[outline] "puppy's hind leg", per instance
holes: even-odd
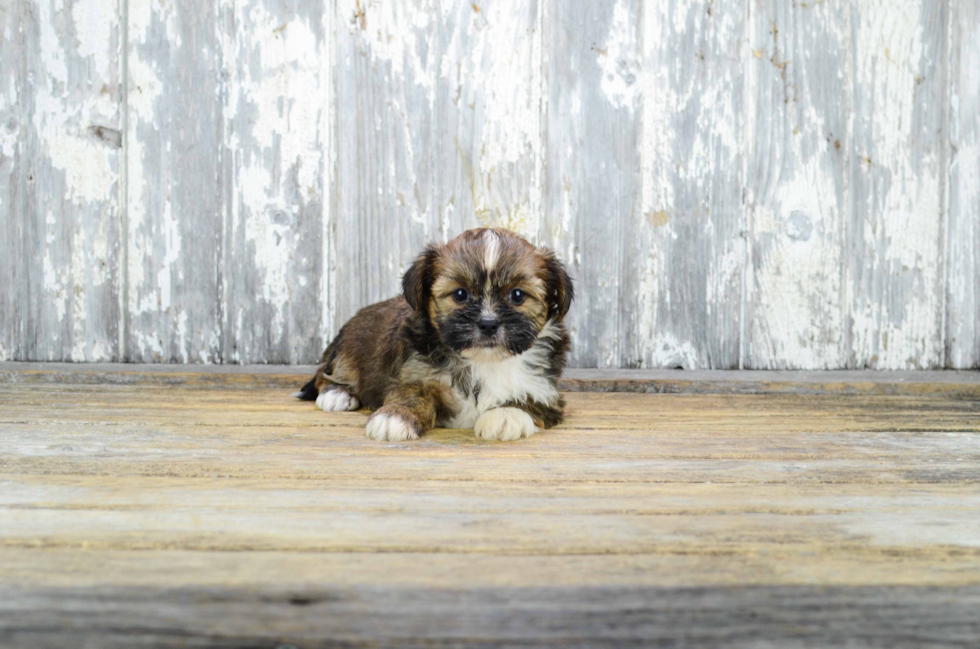
[[[343,334],[343,329],[324,353],[323,363],[319,366],[313,379],[303,387],[297,395],[300,399],[315,400],[317,407],[324,411],[350,411],[357,410],[361,405],[359,400],[349,386],[356,386],[356,373],[347,372],[347,365],[337,351]]]
[[[356,374],[352,375],[345,371],[345,364],[339,352],[344,334],[345,326],[325,350],[321,363],[312,379],[305,384],[293,396],[300,400],[315,401],[317,407],[324,411],[348,411],[357,410],[360,406],[360,401],[347,386],[356,385]]]
[[[339,385],[329,385],[316,399],[316,406],[324,411],[352,411],[356,410],[360,407],[360,403],[357,397],[353,395],[345,388]]]

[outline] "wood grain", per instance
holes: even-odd
[[[980,472],[980,401],[937,389],[898,395],[568,393],[567,422],[516,444],[481,442],[468,430],[435,430],[416,443],[381,444],[364,437],[365,412],[324,413],[281,390],[245,388],[246,381],[163,387],[148,371],[146,382],[92,385],[60,369],[61,383],[11,380],[30,369],[5,369],[0,398],[0,645],[54,647],[71,642],[99,646],[513,646],[640,646],[697,641],[698,646],[837,646],[967,646],[979,631],[974,613],[980,585]]]
[[[221,23],[216,1],[187,4],[133,0],[128,9],[127,181],[125,359],[137,362],[219,362],[222,358],[220,295],[221,289],[221,261],[225,243],[222,230],[223,212],[227,207],[226,185],[229,165],[222,147],[223,119],[221,65]]]
[[[643,138],[642,222],[638,233],[629,233],[643,240],[639,285],[641,366],[693,369],[708,368],[731,369],[741,366],[743,277],[745,262],[745,220],[742,206],[741,129],[744,122],[742,54],[747,18],[743,8],[733,3],[708,3],[685,0],[671,0],[644,7]]]
[[[10,12],[19,25],[7,23],[11,38],[16,31],[23,76],[16,96],[7,95],[7,102],[19,104],[19,165],[10,198],[20,197],[13,209],[0,211],[12,223],[7,229],[16,243],[2,263],[18,266],[18,282],[1,290],[15,290],[14,328],[20,335],[11,352],[24,359],[85,361],[118,359],[119,287],[119,188],[121,133],[121,75],[119,3],[90,0],[33,0],[12,6]]]
[[[572,364],[582,367],[637,367],[642,361],[635,356],[640,251],[636,234],[642,228],[640,214],[640,133],[641,3],[622,0],[618,2],[574,4],[553,0],[545,4],[545,49],[547,53],[547,156],[543,234],[545,242],[560,254],[576,284],[577,301],[566,322],[573,339]]]
[[[946,264],[946,366],[953,368],[980,368],[980,45],[980,8],[972,2],[953,2],[948,11],[948,38],[949,46],[948,73],[949,112],[948,121],[948,242]]]
[[[947,4],[916,0],[883,3],[872,0],[852,5],[853,62],[853,130],[851,134],[850,192],[852,207],[847,226],[846,270],[848,367],[882,369],[943,367],[944,363],[943,320],[943,150],[943,114],[944,80],[942,64]]]
[[[429,136],[432,130],[429,96],[435,89],[438,54],[428,58],[427,28],[440,14],[431,7],[408,2],[373,2],[349,0],[337,2],[337,76],[336,139],[337,173],[336,219],[333,225],[335,255],[330,267],[331,322],[325,323],[333,334],[363,306],[397,295],[400,276],[428,241],[443,238],[430,229],[439,219],[430,209],[424,190],[429,179]],[[421,182],[415,175],[421,168],[426,174]]]
[[[851,66],[850,13],[847,7],[828,3],[759,3],[750,6],[749,52],[746,58],[746,205],[749,221],[750,257],[747,264],[744,367],[769,369],[842,367],[846,357],[844,329],[845,313],[841,268],[844,263],[844,221],[850,213],[848,186],[850,163],[848,122],[852,92],[847,81]]]
[[[321,333],[324,258],[323,221],[326,217],[324,204],[330,194],[329,129],[327,114],[331,109],[329,62],[331,55],[333,16],[329,3],[298,4],[291,2],[257,0],[234,3],[234,29],[225,35],[225,65],[229,87],[224,109],[229,122],[225,137],[225,148],[234,165],[225,229],[227,247],[223,275],[224,362],[260,362],[299,363],[318,358],[327,343]]]
[[[980,367],[977,209],[976,11],[973,2],[859,0],[844,7],[824,2],[613,1],[578,5],[546,0],[527,3],[346,0],[307,4],[268,0],[210,0],[193,6],[144,0],[15,0],[1,9],[0,171],[0,359],[217,363],[315,363],[324,345],[359,308],[397,293],[400,275],[423,246],[479,225],[503,225],[557,250],[580,285],[570,317],[574,367],[628,368],[915,369]]]
[[[17,2],[11,7],[0,12],[0,58],[4,63],[0,72],[0,259],[5,260],[0,265],[0,359],[27,358],[25,331],[29,284],[22,264],[10,262],[26,258],[21,248],[24,244],[26,207],[26,169],[24,149],[28,114],[24,107],[29,100],[21,97],[26,88],[23,34],[25,7]]]
[[[980,630],[974,611],[980,603],[980,589],[973,587],[940,589],[891,587],[846,589],[806,586],[711,589],[646,587],[640,588],[498,588],[437,591],[421,588],[385,589],[368,588],[343,589],[312,585],[290,590],[269,588],[234,591],[219,588],[170,590],[161,599],[130,588],[77,592],[42,589],[1,591],[0,633],[9,647],[56,648],[92,638],[101,647],[131,647],[137,638],[142,647],[303,648],[365,647],[511,647],[534,646],[564,648],[680,646],[719,648],[844,646],[913,648],[970,646]],[[48,623],[56,617],[61,623],[54,629]]]
[[[912,371],[890,372],[848,370],[832,371],[699,370],[682,372],[674,370],[626,370],[568,369],[559,380],[559,390],[574,392],[616,392],[662,394],[720,394],[842,396],[942,396],[963,399],[980,398],[980,374],[970,371]],[[0,382],[25,383],[40,385],[130,385],[146,387],[232,388],[261,388],[293,391],[314,373],[316,365],[196,365],[91,363],[87,364],[0,362]]]
[[[541,52],[538,4],[458,3],[370,2],[349,0],[337,4],[337,214],[335,227],[336,260],[330,271],[336,303],[331,313],[334,332],[361,307],[398,294],[401,275],[427,242],[446,241],[468,227],[501,225],[536,239],[541,207]]]

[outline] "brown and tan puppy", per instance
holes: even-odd
[[[362,404],[374,410],[367,422],[366,436],[379,440],[396,441],[416,439],[432,427],[473,428],[478,438],[513,441],[562,422],[564,402],[556,387],[564,366],[570,339],[562,322],[573,298],[573,285],[563,266],[550,250],[535,247],[514,233],[500,229],[468,230],[445,245],[430,244],[403,276],[403,295],[361,309],[343,328],[327,348],[314,378],[296,396],[313,401],[324,411],[357,410]]]

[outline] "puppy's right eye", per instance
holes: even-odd
[[[465,303],[469,296],[468,290],[461,288],[455,290],[452,294],[454,300],[458,303]]]

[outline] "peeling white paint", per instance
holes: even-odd
[[[541,35],[536,16],[503,4],[486,3],[477,10],[464,6],[458,7],[456,27],[439,63],[439,82],[451,90],[455,107],[465,116],[471,112],[474,121],[471,147],[460,151],[472,194],[473,208],[481,225],[509,228],[533,240],[537,239],[541,221],[541,162],[543,155],[541,54]],[[450,221],[444,221],[442,230],[447,238],[451,235]],[[443,214],[455,214],[455,206],[450,205]],[[467,139],[459,140],[462,148]]]
[[[68,198],[79,204],[112,201],[114,194],[116,173],[114,169],[115,150],[97,142],[87,130],[91,125],[111,125],[117,106],[108,93],[98,90],[79,101],[69,96],[67,63],[64,48],[71,46],[55,29],[55,13],[65,10],[61,2],[40,2],[36,5],[40,32],[40,52],[43,70],[35,86],[33,125],[52,165],[64,173]],[[101,53],[88,55],[98,69],[108,58],[105,32],[118,28],[118,22],[113,14],[106,24],[101,25]],[[87,48],[77,53],[82,56],[95,45],[90,41],[95,38],[88,26],[85,31]]]
[[[639,86],[637,82],[640,71],[634,28],[635,20],[630,14],[629,4],[627,0],[619,0],[614,8],[608,37],[602,49],[597,52],[599,65],[602,71],[601,88],[613,106],[633,110]]]
[[[946,292],[947,320],[944,332],[947,336],[947,366],[958,369],[980,367],[980,46],[980,7],[975,3],[957,3],[948,10],[947,30],[949,46],[949,113],[948,134],[951,151],[946,189],[948,216],[946,267]]]
[[[17,106],[18,96],[16,78],[11,74],[8,85],[0,95],[0,157],[9,159],[14,157],[21,134],[20,122],[12,116],[6,120],[2,119],[3,113]],[[0,196],[0,206],[2,206],[2,196]]]
[[[74,124],[64,122],[65,110],[61,102],[49,102],[50,97],[42,93],[36,99],[35,127],[43,139],[45,151],[54,169],[64,172],[68,199],[78,204],[109,202],[114,201],[116,176],[115,165],[116,154],[103,145],[95,143],[89,134],[79,132]],[[84,117],[70,122],[85,122]]]
[[[157,104],[163,97],[162,71],[156,70],[138,54],[145,46],[144,39],[155,19],[167,25],[167,34],[173,34],[173,10],[152,0],[129,0],[128,25],[130,37],[130,52],[128,60],[128,105],[129,119],[127,137],[128,154],[127,159],[129,181],[127,212],[130,237],[129,241],[128,268],[129,290],[127,298],[128,307],[132,315],[155,312],[161,305],[164,297],[154,290],[140,294],[145,289],[147,279],[144,273],[145,262],[151,251],[146,248],[147,242],[140,234],[146,222],[146,207],[148,200],[144,164],[145,152],[140,130],[149,127],[162,127],[155,120]],[[157,278],[158,282],[169,269],[159,268]],[[168,236],[172,239],[177,236],[172,225]],[[168,289],[166,299],[170,299]],[[153,350],[159,354],[163,350]]]
[[[321,271],[314,282],[318,287],[320,310],[320,323],[315,333],[322,334],[318,345],[325,348],[328,341],[333,339],[335,332],[332,315],[336,313],[338,300],[336,294],[337,276],[333,261],[335,257],[333,247],[335,238],[330,235],[335,224],[334,201],[335,178],[334,173],[337,155],[334,134],[335,125],[334,96],[334,56],[325,56],[322,52],[334,52],[336,47],[334,32],[334,17],[331,11],[325,11],[321,20],[321,31],[324,36],[320,59],[320,80],[324,93],[319,118],[319,130],[323,152],[322,169],[322,180],[323,196],[320,220],[320,237]]]
[[[89,60],[92,64],[91,74],[96,80],[105,78],[111,66],[115,64],[115,58],[110,56],[110,52],[106,45],[106,29],[118,29],[119,21],[119,5],[108,0],[72,0],[71,13],[77,43],[74,53]]]
[[[404,77],[407,69],[411,71],[410,81],[424,88],[430,104],[434,100],[435,80],[435,69],[414,64],[420,48],[425,46],[424,40],[433,9],[429,6],[383,0],[365,0],[359,4],[349,3],[347,13],[350,18],[346,24],[351,34],[357,34],[365,40],[369,52],[377,64],[390,66],[391,76],[397,78]],[[363,5],[363,14],[359,18],[353,8]]]
[[[35,5],[37,12],[37,22],[39,30],[40,44],[39,54],[49,83],[57,83],[63,92],[68,79],[68,72],[63,48],[68,44],[62,44],[62,39],[56,30],[55,16],[64,11],[64,0],[41,1]]]
[[[263,360],[319,330],[328,337],[365,297],[392,288],[422,239],[449,238],[469,224],[503,225],[556,248],[577,274],[587,274],[571,325],[580,349],[599,364],[702,367],[730,362],[732,344],[750,367],[909,367],[941,365],[971,366],[980,361],[978,302],[980,179],[978,12],[970,3],[952,4],[943,15],[914,0],[861,0],[851,6],[751,2],[746,6],[685,0],[648,4],[619,0],[601,9],[588,39],[568,41],[561,29],[581,29],[554,0],[519,9],[505,3],[423,3],[345,0],[311,18],[265,0],[219,0],[215,24],[186,29],[185,7],[161,0],[129,0],[127,25],[122,25],[117,2],[30,0],[38,30],[29,65],[33,113],[20,120],[17,75],[4,76],[0,92],[0,163],[24,154],[25,138],[37,143],[37,189],[45,245],[34,270],[45,311],[37,335],[39,357],[107,361],[116,351],[104,334],[122,244],[128,253],[128,284],[121,301],[133,328],[127,341],[149,360],[204,361]],[[219,149],[220,216],[173,209],[168,191],[188,186],[184,161]],[[119,186],[120,152],[94,135],[91,127],[119,128],[120,30],[129,30],[125,188]],[[213,141],[191,143],[167,117],[176,101],[198,101],[221,118]],[[223,71],[217,83],[193,96],[171,97],[182,72],[173,62],[191,50]],[[189,218],[226,220],[205,233],[221,251],[221,270],[185,278],[186,260],[198,251]],[[188,306],[221,281],[222,323],[197,318],[214,304]],[[638,123],[640,172],[634,182],[620,138]],[[624,250],[590,247],[599,222],[616,233]],[[372,143],[353,167],[335,167],[358,137]],[[127,242],[113,241],[121,194],[126,196]],[[362,110],[367,132],[332,132]],[[941,80],[950,79],[947,125],[942,120]],[[614,135],[605,143],[591,129],[611,125]],[[586,213],[596,205],[615,206],[607,214]],[[334,98],[335,84],[358,92]],[[956,145],[944,154],[937,132]],[[0,359],[14,353],[5,337]],[[606,191],[623,200],[593,200]],[[11,211],[1,194],[0,218]]]
[[[737,312],[742,294],[734,292],[745,265],[741,242],[737,237],[743,210],[733,176],[739,165],[741,69],[738,65],[741,27],[734,7],[714,4],[709,15],[702,3],[690,1],[644,7],[643,66],[639,82],[642,94],[641,189],[639,247],[641,251],[637,327],[639,333],[636,354],[644,366],[662,367],[673,356],[664,354],[662,340],[672,341],[668,349],[695,349],[698,357],[681,356],[696,367],[731,367],[738,353],[725,338],[739,340],[734,331],[718,329],[719,314]],[[728,319],[738,327],[738,316]]]
[[[162,341],[158,333],[152,332],[149,333],[137,330],[133,332],[136,339],[136,347],[149,353],[146,362],[163,362],[167,360],[163,355]]]
[[[668,144],[666,137],[669,107],[665,94],[661,89],[667,85],[665,67],[656,65],[658,53],[652,37],[644,40],[643,64],[639,77],[640,92],[643,99],[642,107],[641,154],[641,216],[652,219],[655,214],[667,215],[667,207],[673,204],[672,185],[659,178],[660,167],[669,157],[667,152]],[[641,250],[645,252],[638,265],[641,270],[638,286],[638,306],[639,338],[643,341],[654,341],[656,334],[657,308],[664,300],[661,290],[661,279],[666,272],[664,256],[658,253],[653,244],[651,229],[645,228],[640,231]],[[644,14],[643,33],[651,37],[662,32],[663,14],[655,7],[650,7]],[[639,351],[644,360],[651,355],[650,344],[645,342]]]
[[[236,131],[230,145],[237,150],[241,165],[237,172],[236,187],[241,198],[240,208],[233,210],[233,225],[242,224],[252,264],[261,277],[258,297],[275,309],[276,316],[267,325],[273,339],[284,336],[285,320],[295,279],[294,239],[300,211],[291,192],[294,186],[304,198],[321,198],[321,170],[323,163],[322,136],[319,131],[326,104],[321,78],[321,53],[314,27],[297,18],[285,22],[269,13],[260,2],[248,8],[243,22],[252,31],[237,36],[238,60],[257,54],[261,67],[257,70],[246,67],[235,76],[235,96],[240,103],[249,106],[250,118],[240,131]],[[269,161],[275,158],[277,162],[270,167]]]
[[[190,342],[188,336],[187,326],[188,318],[188,314],[186,310],[181,310],[177,317],[176,334],[176,338],[180,343],[180,362],[184,363],[188,363],[190,359],[188,351]],[[201,355],[207,359],[207,352]]]
[[[164,244],[164,256],[157,273],[156,284],[159,289],[159,304],[152,307],[167,311],[171,308],[172,300],[172,291],[171,280],[175,265],[180,257],[182,245],[179,223],[172,213],[171,202],[167,201],[164,207],[162,218],[162,230],[159,234]]]
[[[30,165],[25,174],[28,184],[20,189],[35,199],[26,203],[43,215],[43,247],[25,251],[36,263],[25,259],[23,268],[34,286],[37,308],[26,328],[31,338],[20,343],[30,358],[49,360],[104,361],[114,358],[115,338],[109,334],[116,297],[114,257],[117,245],[109,240],[118,214],[119,156],[111,135],[119,121],[118,84],[118,12],[111,6],[104,11],[87,0],[69,5],[56,1],[31,1],[26,9],[37,23],[37,34],[25,35],[21,52],[33,101],[29,105],[31,112],[0,124],[0,155],[7,153],[8,136],[18,138],[18,147]],[[11,82],[10,93],[2,102],[18,100],[16,86]],[[15,218],[37,219],[38,214],[15,214]]]
[[[748,152],[745,164],[745,201],[749,214],[750,259],[746,269],[746,319],[743,357],[747,367],[758,369],[837,368],[845,364],[844,297],[841,267],[844,262],[844,220],[849,213],[847,164],[850,140],[842,128],[843,105],[848,99],[850,29],[846,10],[826,4],[810,7],[791,22],[783,20],[776,39],[772,29],[778,18],[770,4],[755,4],[746,51],[747,115],[785,112],[784,119],[749,119],[741,147]],[[797,49],[800,42],[815,42],[825,58],[815,62]]]
[[[699,355],[693,344],[689,341],[681,341],[668,333],[654,337],[652,347],[652,357],[650,363],[653,367],[664,368],[680,368],[688,370],[703,369],[703,364],[699,362]]]
[[[916,141],[928,141],[939,129],[940,119],[931,127],[916,115],[917,97],[937,85],[939,71],[929,65],[940,56],[940,51],[927,52],[924,38],[933,38],[935,51],[942,40],[921,21],[922,4],[910,1],[884,6],[874,2],[861,2],[857,23],[856,87],[868,109],[874,111],[874,127],[860,121],[854,142],[855,164],[862,192],[855,195],[854,207],[858,215],[864,214],[863,253],[869,266],[861,274],[872,273],[872,282],[853,272],[849,278],[848,293],[853,297],[849,315],[853,322],[852,352],[857,364],[880,369],[941,367],[943,355],[941,324],[943,298],[939,276],[941,268],[942,184],[939,166],[940,146],[916,146]]]
[[[45,254],[42,261],[43,271],[43,285],[45,290],[52,302],[57,323],[63,323],[68,310],[70,290],[68,285],[70,281],[69,268],[65,266],[55,265],[55,261],[50,254]],[[45,219],[45,239],[49,250],[53,243],[60,238],[60,234],[55,228],[57,222],[53,213],[49,211]]]

